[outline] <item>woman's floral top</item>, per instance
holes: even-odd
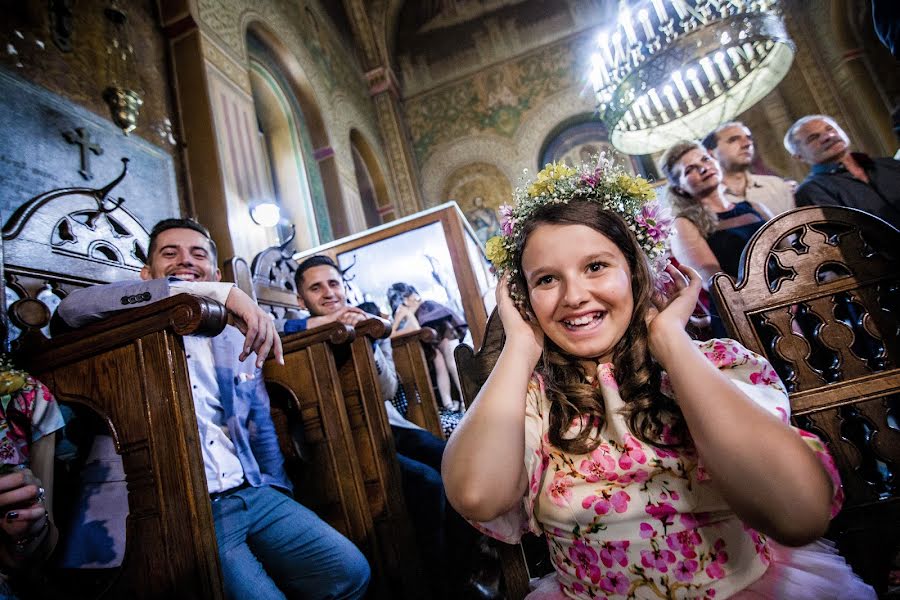
[[[39,439],[62,428],[64,422],[59,406],[46,386],[32,377],[22,374],[25,383],[13,391],[0,395],[0,465],[28,464],[30,446]]]
[[[546,535],[558,582],[565,597],[580,599],[726,598],[761,577],[770,561],[766,538],[741,523],[716,491],[695,452],[660,449],[639,441],[631,434],[619,410],[624,406],[610,364],[599,364],[594,384],[600,387],[606,406],[607,423],[601,433],[602,442],[591,454],[570,455],[549,444],[549,405],[541,378],[535,375],[529,385],[526,412],[526,465],[530,485],[521,507],[488,523],[478,524],[486,533],[509,543],[517,542],[525,531]],[[748,396],[787,422],[789,415],[789,401],[784,387],[768,361],[731,340],[718,339],[698,344],[706,356]],[[798,430],[824,463],[834,483],[833,514],[841,507],[842,493],[835,465],[820,441],[811,434]],[[671,395],[667,377],[663,376],[663,392]]]

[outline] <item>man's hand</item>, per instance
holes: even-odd
[[[307,329],[310,329],[334,322],[339,322],[348,325],[354,326],[361,322],[375,317],[353,306],[344,306],[336,311],[327,315],[311,317],[307,320]]]
[[[245,336],[245,340],[239,360],[244,361],[252,352],[257,354],[256,367],[261,368],[270,351],[274,352],[275,358],[279,364],[284,364],[281,341],[272,318],[263,310],[245,293],[236,287],[232,287],[228,295],[225,306],[233,318],[234,324]]]

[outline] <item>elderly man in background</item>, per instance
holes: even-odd
[[[863,210],[883,219],[896,227],[900,227],[900,161],[889,157],[874,158],[860,152],[850,152],[850,141],[847,135],[831,117],[823,115],[808,115],[795,122],[786,133],[784,140],[785,147],[794,157],[810,165],[812,170],[795,192],[797,206],[818,205],[846,206]]]
[[[726,198],[734,203],[745,200],[754,205],[763,205],[776,215],[795,208],[793,189],[795,184],[777,176],[754,174],[750,171],[755,154],[755,147],[752,134],[743,123],[735,121],[722,124],[703,139],[702,143],[722,167]]]

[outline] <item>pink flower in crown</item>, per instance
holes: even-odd
[[[598,556],[597,552],[582,540],[576,540],[568,551],[569,557],[572,561],[576,570],[576,575],[580,580],[589,579],[596,584],[600,580],[601,574],[601,570],[598,565]]]
[[[617,542],[603,542],[600,554],[600,559],[607,568],[611,568],[615,562],[623,567],[627,566],[628,562],[627,552],[630,542],[626,540]]]
[[[499,210],[501,222],[501,229],[503,233],[507,237],[513,234],[515,224],[515,220],[512,215],[513,207],[507,203],[499,207]]]
[[[668,236],[671,225],[673,221],[668,212],[663,209],[658,202],[648,202],[642,206],[641,211],[635,217],[636,222],[640,225],[644,227],[649,237],[657,243]]]

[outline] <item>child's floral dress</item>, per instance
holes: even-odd
[[[602,442],[591,454],[570,455],[549,444],[549,405],[540,376],[535,375],[529,385],[526,412],[526,467],[530,485],[521,507],[488,523],[478,524],[486,533],[507,542],[517,542],[524,531],[546,536],[556,573],[542,581],[528,599],[722,599],[730,597],[765,598],[874,598],[874,592],[859,580],[828,543],[820,542],[798,549],[788,549],[770,541],[741,522],[716,491],[695,452],[660,449],[637,440],[618,411],[624,406],[610,364],[599,364],[594,384],[599,386],[605,402],[607,422],[601,434]],[[722,339],[699,343],[703,353],[752,399],[787,422],[790,414],[787,393],[777,375],[767,361],[734,341]],[[835,465],[819,439],[805,431],[797,430],[818,456],[834,482],[832,515],[839,510],[843,495]],[[663,392],[671,395],[667,379],[663,376]]]

